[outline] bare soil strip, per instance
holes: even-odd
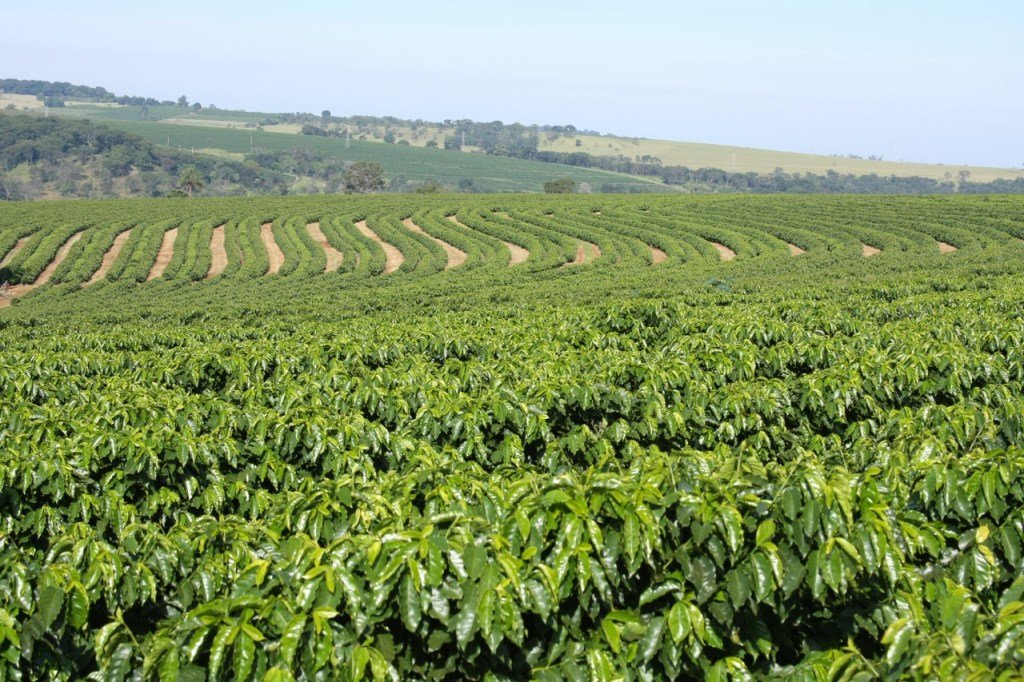
[[[650,246],[651,251],[652,255],[652,265],[657,265],[666,261],[668,256],[664,251],[654,246]]]
[[[268,255],[269,267],[267,274],[276,274],[280,269],[284,262],[284,255],[276,243],[272,230],[272,223],[264,223],[261,227],[260,236]]]
[[[940,253],[944,254],[948,254],[956,252],[958,250],[957,247],[947,243],[939,241],[938,244]]]
[[[104,255],[99,268],[85,284],[92,284],[104,278],[115,262],[123,247],[133,231],[130,229],[118,234],[112,245]]]
[[[565,267],[583,264],[597,259],[601,257],[601,250],[597,244],[579,240],[577,242],[577,249],[575,259],[569,262],[563,263],[561,267]]]
[[[14,246],[0,262],[0,267],[3,267],[9,264],[18,253],[25,245],[31,237],[32,235],[22,238],[17,241]]]
[[[343,262],[344,255],[332,246],[328,241],[321,228],[319,222],[307,224],[307,231],[310,235],[323,249],[326,255],[326,266],[324,272],[333,272],[337,270]]]
[[[730,261],[736,258],[736,253],[728,247],[720,243],[712,242],[712,245],[718,250],[721,261]]]
[[[174,244],[177,237],[179,228],[176,227],[168,230],[164,233],[160,249],[158,253],[155,261],[147,277],[147,281],[151,281],[162,276],[173,256],[174,252]]]
[[[511,255],[509,263],[509,267],[526,261],[530,256],[530,252],[526,249],[513,243],[501,241],[509,251]],[[466,229],[471,229],[459,222],[456,216],[448,216],[448,220]],[[509,214],[499,214],[507,218]]]
[[[4,296],[0,298],[0,308],[10,305],[12,299],[23,295],[48,282],[61,263],[65,260],[74,244],[82,237],[82,233],[78,232],[70,237],[58,250],[53,260],[41,273],[33,283],[15,285],[7,288]]]
[[[419,233],[431,239],[441,246],[446,251],[448,258],[447,264],[445,268],[446,270],[463,264],[467,258],[467,254],[459,249],[429,234],[413,222],[410,217],[402,221],[406,227],[412,231]]]
[[[790,251],[792,256],[798,256],[806,253],[806,251],[792,243],[788,243],[787,245]]]
[[[871,246],[867,244],[862,244],[862,256],[866,258],[880,254],[881,250],[875,247]]]
[[[382,274],[386,275],[398,270],[404,261],[404,256],[396,247],[386,242],[381,238],[367,226],[367,221],[365,220],[355,223],[355,227],[363,234],[376,242],[381,246],[385,253],[385,266]]]
[[[210,246],[211,252],[211,264],[208,272],[206,276],[207,281],[221,274],[225,269],[227,265],[227,256],[225,246],[225,225],[215,227],[212,234]]]

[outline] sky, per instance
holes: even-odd
[[[1007,167],[1024,167],[1024,0],[821,0],[591,1],[520,0],[514,4],[440,0],[249,2],[179,0],[167,3],[42,0],[26,3],[3,0],[0,36],[0,77],[64,81],[105,87],[115,93],[173,99],[184,93],[191,102],[256,111],[383,115],[430,120],[458,119],[570,125],[614,134],[828,154],[881,155],[884,159]]]

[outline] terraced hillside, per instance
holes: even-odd
[[[0,206],[0,275],[8,283],[0,333],[0,679],[752,679],[1016,679],[1024,663],[1024,201],[1015,197],[404,197],[28,202]]]

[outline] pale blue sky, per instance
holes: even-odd
[[[455,118],[567,124],[620,134],[823,153],[881,154],[887,159],[1021,167],[1024,159],[1024,0],[752,1],[545,2],[528,0],[502,6],[462,1],[318,2],[95,2],[40,0],[15,6],[8,0],[1,16],[0,77],[60,80],[103,86],[115,92],[172,99],[184,93],[194,102],[254,110],[386,115],[436,120]]]

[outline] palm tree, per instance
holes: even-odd
[[[204,181],[202,176],[196,167],[192,166],[188,166],[182,170],[178,180],[178,188],[183,190],[190,199],[195,191],[196,193],[204,187]]]

